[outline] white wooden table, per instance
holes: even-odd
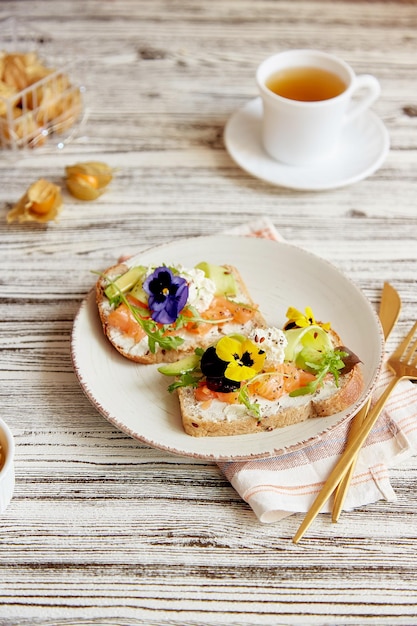
[[[90,114],[84,133],[62,150],[10,159],[0,153],[1,246],[0,303],[0,416],[10,425],[16,441],[16,486],[14,498],[0,521],[0,626],[69,624],[241,626],[287,624],[417,624],[417,457],[390,471],[397,502],[380,502],[343,515],[335,526],[326,514],[318,517],[302,544],[290,542],[303,517],[298,514],[274,525],[261,525],[213,463],[170,455],[134,441],[107,422],[87,401],[72,370],[69,342],[75,313],[95,279],[90,270],[102,270],[119,257],[176,238],[210,234],[267,215],[285,238],[331,261],[355,282],[377,308],[383,281],[391,281],[404,301],[401,317],[387,345],[391,350],[417,316],[417,89],[417,6],[415,2],[196,0],[42,0],[2,1],[0,16],[17,15],[51,36],[57,51],[85,51]],[[382,84],[382,95],[374,108],[389,130],[392,150],[382,167],[368,179],[334,191],[300,192],[273,186],[250,176],[234,164],[223,146],[223,129],[231,113],[255,96],[254,69],[264,57],[282,48],[315,47],[341,55],[359,72],[373,72]],[[81,160],[103,160],[119,171],[107,192],[96,203],[80,203],[64,192],[65,207],[58,222],[47,227],[6,225],[6,212],[32,182],[41,177],[61,183],[65,166]]]

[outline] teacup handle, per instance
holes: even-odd
[[[344,125],[355,119],[359,115],[371,106],[379,96],[381,91],[380,83],[374,76],[367,74],[356,76],[352,92],[352,97],[354,97],[355,93],[361,90],[364,92],[362,96],[358,97],[357,101],[353,103],[351,107],[345,116],[344,121]]]

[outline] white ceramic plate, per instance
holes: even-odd
[[[261,142],[261,129],[262,103],[260,98],[256,98],[234,113],[228,121],[225,130],[224,139],[227,150],[236,163],[243,169],[254,176],[272,184],[299,190],[327,190],[352,184],[369,176],[379,168],[388,154],[390,142],[388,132],[381,120],[371,111],[367,111],[347,125],[344,129],[338,146],[334,154],[314,166],[297,167],[284,164],[274,160],[265,151]]]
[[[98,316],[93,291],[88,295],[80,307],[74,323],[71,348],[75,372],[86,395],[101,414],[120,430],[147,444],[176,454],[214,460],[258,458],[282,453],[310,443],[327,431],[353,416],[372,391],[381,367],[384,343],[378,318],[371,305],[358,288],[338,270],[327,262],[291,244],[239,236],[214,236],[177,241],[148,250],[129,260],[128,264],[180,263],[189,268],[202,261],[218,264],[233,264],[239,269],[254,299],[259,305],[269,324],[281,327],[286,322],[285,313],[290,305],[302,310],[311,305],[317,319],[332,322],[335,329],[342,336],[344,343],[362,359],[365,384],[365,390],[359,401],[347,410],[330,417],[313,419],[298,425],[277,429],[272,432],[239,436],[196,438],[188,435],[183,431],[177,397],[166,392],[171,379],[158,373],[155,366],[135,364],[120,355],[104,336]]]

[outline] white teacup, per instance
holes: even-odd
[[[295,166],[312,165],[330,156],[336,149],[343,127],[370,107],[380,94],[380,84],[374,76],[366,74],[356,76],[352,68],[344,61],[328,53],[312,50],[289,50],[272,56],[263,61],[258,68],[256,78],[263,104],[262,133],[263,146],[269,155],[275,160]]]
[[[12,498],[14,490],[15,484],[14,459],[14,440],[11,432],[6,423],[0,419],[0,514],[4,513]]]

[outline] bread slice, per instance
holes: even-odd
[[[108,285],[129,270],[129,266],[123,263],[111,267],[102,274],[96,284],[96,301],[104,333],[113,346],[125,357],[137,363],[149,364],[174,362],[194,352],[197,347],[205,348],[214,343],[223,335],[233,333],[247,334],[253,328],[266,326],[266,322],[249,293],[247,288],[237,268],[230,265],[220,266],[234,275],[237,287],[237,294],[230,299],[247,307],[255,309],[253,317],[244,323],[233,323],[229,321],[212,324],[210,330],[205,334],[198,334],[190,332],[182,328],[175,333],[185,341],[176,349],[163,349],[157,345],[155,352],[151,351],[147,336],[138,341],[132,336],[109,323],[109,316],[115,307],[111,304],[104,291]]]
[[[360,363],[355,363],[349,371],[340,375],[337,386],[333,377],[329,376],[325,380],[323,385],[313,394],[290,397],[289,394],[283,395],[273,402],[256,396],[251,397],[251,401],[256,400],[261,408],[261,417],[257,417],[243,404],[228,404],[216,398],[199,402],[195,396],[195,387],[181,387],[177,389],[183,426],[186,433],[195,437],[220,436],[229,436],[268,431],[302,422],[310,418],[325,417],[343,411],[358,400],[364,388],[364,382]],[[333,329],[328,332],[334,347],[342,345],[339,335]]]
[[[227,405],[217,400],[212,400],[209,407],[203,408],[203,403],[196,401],[194,388],[188,387],[178,388],[178,393],[183,426],[186,433],[196,437],[240,435],[268,431],[302,422],[310,418],[330,416],[349,407],[360,397],[363,389],[363,378],[360,366],[356,365],[350,372],[340,377],[339,382],[339,387],[329,384],[322,390],[313,395],[293,398],[285,396],[275,403],[271,402],[270,411],[259,419],[247,411],[245,405]]]

